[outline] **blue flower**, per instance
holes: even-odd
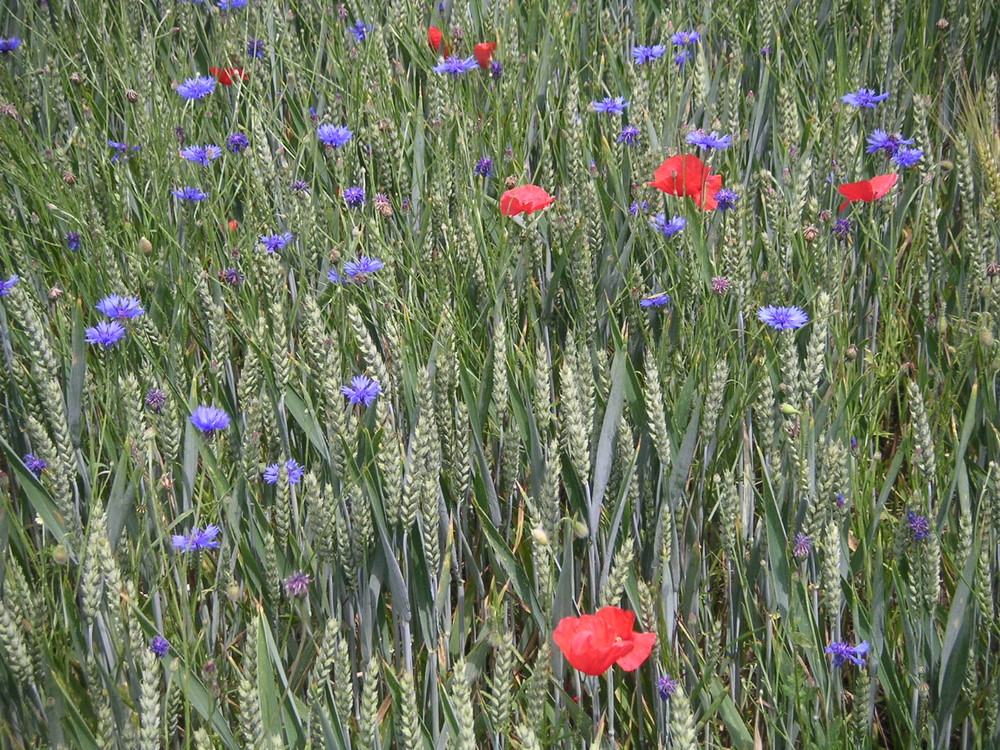
[[[630,125],[624,127],[617,139],[617,143],[623,143],[630,146],[635,144],[641,132],[639,128],[635,126]]]
[[[691,52],[687,49],[683,49],[674,57],[674,61],[682,70],[687,60],[688,60],[693,56]]]
[[[182,83],[177,86],[177,93],[183,98],[187,100],[192,100],[201,99],[210,95],[214,90],[216,86],[216,82],[214,78],[210,77],[199,77],[201,76],[187,79]]]
[[[248,0],[220,0],[215,4],[223,11],[231,10],[244,7],[248,4]]]
[[[139,299],[135,297],[124,297],[117,295],[111,295],[99,301],[95,308],[100,312],[112,319],[123,320],[137,317],[143,314],[145,311],[141,305]]]
[[[87,343],[103,345],[106,349],[121,340],[125,335],[126,331],[123,325],[119,321],[102,321],[95,326],[85,329],[85,339]]]
[[[320,142],[329,147],[339,148],[345,145],[351,140],[353,133],[348,128],[341,126],[336,126],[329,124],[322,124],[317,130],[317,135]]]
[[[75,252],[80,249],[81,245],[80,238],[80,233],[74,231],[66,234],[65,239],[68,249]]]
[[[10,277],[11,278],[5,280],[0,277],[0,296],[7,296],[19,280],[19,276],[15,274]]]
[[[358,208],[364,205],[366,198],[364,187],[357,186],[347,187],[343,192],[343,197],[348,206],[354,208]]]
[[[284,581],[284,585],[287,597],[302,598],[308,593],[308,588],[312,580],[310,576],[301,571],[295,571]]]
[[[474,174],[484,178],[487,178],[491,176],[493,172],[493,160],[487,157],[480,158],[474,168]]]
[[[300,483],[305,471],[304,467],[299,464],[293,459],[289,459],[285,464],[285,469],[287,476],[287,483],[291,485]],[[280,476],[281,468],[279,464],[275,463],[267,466],[263,473],[263,479],[265,483],[272,484],[276,484]]]
[[[170,646],[168,641],[161,635],[157,633],[151,640],[149,646],[149,651],[159,658],[163,658],[168,652]]]
[[[29,453],[24,456],[22,460],[26,468],[37,478],[41,477],[42,472],[46,470],[49,464],[43,459],[37,457]]]
[[[361,42],[365,40],[368,32],[372,30],[363,21],[357,21],[349,28],[349,32],[354,36],[356,42]]]
[[[258,239],[265,248],[267,253],[271,254],[283,248],[293,240],[293,234],[288,232],[269,236],[262,236]]]
[[[685,138],[688,143],[704,149],[724,149],[731,145],[731,135],[720,136],[717,132],[706,133],[702,128],[689,133]]]
[[[635,216],[641,211],[644,213],[648,212],[649,207],[648,202],[644,201],[641,203],[637,202],[633,202],[630,206],[628,210],[631,216]]]
[[[670,41],[676,46],[686,46],[697,43],[700,39],[700,34],[695,30],[690,31],[679,31],[673,34]]]
[[[363,404],[368,407],[373,403],[378,394],[382,393],[382,389],[379,383],[364,375],[360,375],[352,378],[352,384],[341,388],[342,393],[347,397],[352,404]]]
[[[812,549],[812,541],[808,536],[801,534],[794,537],[793,555],[798,559],[804,559],[809,556]]]
[[[867,139],[868,145],[865,152],[871,154],[880,151],[885,151],[888,156],[892,156],[898,151],[901,146],[910,145],[914,143],[914,139],[905,139],[899,134],[889,134],[884,131],[876,128]]]
[[[223,410],[215,407],[205,406],[198,406],[192,413],[190,417],[190,422],[199,430],[210,437],[215,431],[224,429],[228,427],[230,423],[230,416]]]
[[[835,235],[840,239],[846,239],[848,236],[852,228],[852,222],[848,219],[836,219],[831,228],[831,233]]]
[[[867,642],[863,642],[855,646],[852,646],[846,642],[833,642],[825,648],[825,652],[833,655],[832,664],[833,668],[840,668],[848,659],[858,666],[865,666],[865,661],[863,657],[868,651],[870,647]]]
[[[248,57],[262,59],[265,54],[265,44],[261,39],[251,38],[247,42]]]
[[[109,140],[107,142],[108,146],[115,149],[115,153],[111,156],[110,161],[114,162],[127,159],[131,157],[133,153],[139,151],[141,147],[137,145],[131,146],[126,143]]]
[[[8,38],[0,37],[0,54],[6,55],[15,50],[21,45],[21,39],[16,37]]]
[[[221,148],[215,145],[206,145],[204,146],[192,146],[184,148],[180,152],[181,157],[189,161],[197,163],[207,167],[215,160],[218,159],[222,152]]]
[[[640,301],[640,307],[646,308],[653,307],[659,307],[667,305],[671,300],[670,296],[665,293],[658,293],[645,298]]]
[[[901,168],[906,168],[914,166],[922,159],[923,155],[922,149],[916,148],[899,148],[896,153],[892,156],[892,160]]]
[[[594,112],[605,112],[611,114],[622,114],[626,108],[630,105],[630,102],[626,102],[623,96],[617,97],[606,97],[600,101],[591,101],[591,107]]]
[[[888,98],[890,94],[888,91],[878,95],[873,89],[861,88],[854,92],[849,93],[841,97],[842,101],[857,108],[874,108],[882,101]]]
[[[457,77],[462,74],[476,69],[478,64],[474,56],[463,59],[456,56],[450,56],[431,70],[441,74],[447,74],[453,77]]]
[[[201,191],[200,189],[191,187],[185,187],[178,190],[171,191],[174,196],[182,200],[196,202],[204,200],[208,197],[208,194]]]
[[[489,67],[489,71],[490,77],[494,80],[498,80],[502,77],[503,69],[502,63],[498,61],[492,61]]]
[[[632,55],[636,64],[646,64],[661,57],[666,51],[665,45],[654,45],[652,46],[637,46],[633,48]]]
[[[659,697],[665,701],[674,695],[678,687],[678,680],[671,679],[670,674],[665,674],[663,677],[659,678],[657,684]]]
[[[802,326],[808,322],[808,315],[800,308],[795,306],[785,307],[766,306],[759,309],[757,315],[760,320],[776,330],[792,330]]]
[[[383,261],[377,258],[370,258],[362,255],[357,261],[351,261],[344,264],[344,272],[348,278],[353,280],[358,276],[370,274],[384,267]]]
[[[735,207],[735,203],[739,199],[739,195],[730,189],[723,188],[716,192],[713,197],[717,202],[716,210],[724,212]]]
[[[227,149],[234,154],[239,154],[249,147],[249,141],[246,135],[241,132],[234,132],[227,138]]]
[[[181,553],[207,549],[218,548],[220,545],[220,541],[216,539],[222,529],[215,525],[209,525],[202,530],[194,527],[189,535],[172,535],[172,546]]]
[[[910,529],[913,540],[918,542],[926,540],[930,534],[930,526],[927,518],[923,515],[919,515],[912,511],[907,511],[907,522]]]
[[[674,217],[667,221],[665,214],[657,214],[649,220],[651,225],[665,237],[669,238],[678,234],[686,228],[687,220],[683,217]]]

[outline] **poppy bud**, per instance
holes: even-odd
[[[780,409],[782,413],[789,416],[794,415],[798,415],[802,413],[790,404],[786,403],[781,405]]]
[[[858,350],[856,346],[852,344],[846,349],[845,356],[848,361],[855,361],[858,355]]]
[[[138,101],[139,97],[138,93],[132,89],[128,89],[125,93],[126,100],[130,103],[135,103]]]
[[[148,255],[152,254],[153,248],[152,244],[149,239],[144,236],[139,239],[139,248],[143,254]]]
[[[588,530],[586,524],[578,520],[573,523],[573,531],[576,538],[581,539],[585,538],[589,535]]]
[[[63,545],[61,544],[54,547],[52,553],[53,560],[58,564],[63,565],[69,561],[69,554],[68,549]]]

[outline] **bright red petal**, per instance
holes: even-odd
[[[437,28],[432,26],[428,30],[428,43],[432,50],[436,51],[440,51],[443,40],[443,33]]]
[[[717,209],[718,203],[714,196],[722,187],[723,179],[721,175],[708,175],[706,180],[702,186],[702,190],[692,196],[696,204],[705,211]]]
[[[896,183],[898,179],[898,174],[894,173],[877,176],[868,181],[871,186],[873,194],[873,200],[877,200],[886,195],[889,191]]]
[[[625,671],[633,671],[642,665],[649,656],[656,642],[657,638],[656,633],[633,633],[632,637],[633,649],[615,662]]]
[[[594,616],[604,622],[618,638],[624,638],[629,637],[633,631],[635,620],[635,613],[617,607],[609,606],[599,610]]]
[[[553,634],[553,640],[560,649],[567,661],[575,668],[589,675],[600,675],[635,648],[632,640],[618,640],[612,630],[598,616],[584,615],[578,618],[574,617],[564,618],[559,624]]]
[[[694,155],[679,155],[667,159],[659,166],[654,175],[654,180],[647,184],[671,195],[681,196],[698,194],[703,183],[706,172],[704,164]]]
[[[502,196],[500,203],[501,213],[506,216],[514,216],[520,213],[531,213],[545,208],[554,201],[554,197],[550,195],[543,189],[534,185],[526,185],[506,191]]]
[[[496,48],[496,43],[481,43],[474,46],[474,55],[479,65],[484,69],[488,68],[491,61],[492,55]]]

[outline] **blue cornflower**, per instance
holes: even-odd
[[[591,101],[591,107],[594,112],[605,112],[611,114],[622,114],[626,108],[630,105],[630,102],[626,102],[623,96],[617,97],[606,97],[600,101]]]
[[[724,149],[731,145],[731,135],[720,136],[715,130],[707,134],[702,128],[689,133],[686,137],[686,142],[702,149]]]
[[[293,240],[293,234],[289,232],[267,236],[261,236],[259,240],[269,254],[274,253],[284,247]]]
[[[474,56],[463,59],[456,56],[451,56],[446,58],[443,62],[432,68],[433,71],[442,74],[447,74],[453,77],[457,77],[462,74],[476,69],[478,64]]]
[[[852,646],[846,642],[833,642],[825,648],[825,652],[833,655],[832,664],[833,668],[840,668],[848,659],[858,666],[865,666],[865,661],[863,657],[870,649],[868,642],[863,642],[855,646]]]
[[[381,385],[376,381],[364,375],[360,375],[352,378],[352,384],[341,388],[342,393],[347,397],[352,404],[363,404],[368,407],[373,403],[378,394],[382,393]]]
[[[215,407],[205,406],[198,406],[192,413],[190,417],[190,422],[199,430],[210,437],[215,431],[224,429],[228,427],[230,423],[230,416],[223,410]]]
[[[867,139],[868,145],[865,152],[871,154],[880,151],[885,151],[888,156],[894,155],[902,146],[911,145],[914,143],[914,139],[905,139],[899,134],[889,134],[884,131],[876,128]]]
[[[366,200],[366,196],[364,188],[360,186],[352,186],[347,188],[343,192],[343,196],[345,201],[349,207],[356,208],[363,206]]]
[[[700,34],[695,30],[690,31],[679,31],[673,34],[670,41],[676,46],[686,46],[697,43],[700,39]]]
[[[479,159],[474,168],[474,174],[484,178],[488,178],[492,175],[494,166],[491,158],[485,157]]]
[[[357,21],[349,28],[349,32],[354,36],[356,42],[361,42],[365,40],[368,32],[372,29],[361,21]]]
[[[919,515],[912,511],[907,511],[907,521],[914,541],[923,541],[927,539],[930,534],[930,526],[927,518],[923,515]]]
[[[202,530],[197,528],[193,528],[189,535],[172,535],[172,546],[181,553],[205,549],[218,548],[221,542],[215,538],[220,534],[221,530],[217,525],[209,525]]]
[[[681,68],[683,68],[687,60],[688,60],[693,56],[691,52],[686,49],[682,49],[679,53],[674,56],[674,62]]]
[[[671,300],[670,296],[665,293],[658,293],[645,298],[640,301],[640,307],[646,308],[653,307],[659,307],[667,305]]]
[[[287,477],[287,483],[291,485],[300,483],[306,469],[292,458],[285,462]],[[276,484],[279,478],[281,466],[276,463],[266,466],[263,475],[263,479],[265,483],[272,484]]]
[[[99,344],[107,348],[121,340],[125,335],[126,331],[123,325],[117,321],[114,320],[110,321],[102,321],[95,326],[85,329],[85,339],[87,343],[94,344]]]
[[[353,280],[357,277],[366,275],[374,272],[384,267],[385,265],[381,259],[362,256],[356,261],[351,261],[344,264],[344,272],[347,277]]]
[[[637,46],[633,48],[632,55],[636,64],[646,64],[654,60],[658,59],[665,54],[666,50],[665,45],[654,45],[652,46]]]
[[[831,233],[838,237],[840,239],[846,239],[849,235],[853,225],[849,219],[836,219],[831,228]]]
[[[716,192],[713,197],[717,202],[716,210],[724,212],[735,207],[735,203],[739,199],[739,195],[730,189],[723,188]]]
[[[685,218],[680,216],[674,217],[668,220],[664,214],[658,214],[649,219],[651,225],[665,237],[672,237],[678,234],[686,228],[687,222]]]
[[[72,231],[65,235],[65,239],[68,249],[75,252],[80,249],[81,245],[79,232]]]
[[[638,202],[633,202],[630,206],[628,210],[631,216],[636,216],[641,210],[643,213],[647,213],[649,207],[648,202],[644,201],[640,203]]]
[[[149,646],[149,651],[159,658],[163,658],[167,654],[170,647],[169,643],[162,635],[158,634],[151,639]]]
[[[95,308],[100,312],[112,319],[116,319],[121,321],[142,315],[145,311],[137,297],[124,297],[117,295],[111,295],[99,301]]]
[[[341,126],[336,126],[329,124],[322,124],[317,130],[317,135],[320,142],[329,147],[339,148],[345,145],[351,140],[353,133],[348,128]]]
[[[234,154],[239,154],[249,147],[249,141],[246,135],[241,132],[234,132],[227,138],[227,149]]]
[[[623,143],[629,146],[634,145],[638,139],[641,131],[638,127],[629,125],[624,127],[616,140],[619,143]]]
[[[183,149],[180,152],[181,157],[189,161],[197,163],[207,167],[215,160],[219,158],[222,152],[221,148],[215,145],[206,145],[204,146],[190,146]]]
[[[215,78],[202,76],[187,79],[177,87],[177,93],[183,98],[188,100],[201,99],[210,95],[214,90],[216,86]]]
[[[0,296],[7,296],[19,280],[19,276],[15,274],[10,277],[11,278],[5,280],[0,277]]]
[[[178,190],[171,191],[174,196],[182,200],[196,202],[201,201],[207,198],[208,194],[197,188],[189,187],[185,187]]]
[[[312,580],[309,575],[301,571],[296,571],[284,580],[284,585],[287,596],[295,598],[303,598],[308,592],[308,588]]]
[[[875,90],[865,88],[861,88],[854,92],[849,93],[841,97],[842,101],[857,108],[875,108],[878,103],[888,98],[890,94],[888,91],[878,95]]]
[[[107,142],[108,146],[114,148],[115,152],[110,159],[111,162],[116,162],[120,160],[125,160],[131,157],[133,153],[139,151],[141,147],[140,145],[131,146],[127,143],[108,140]]]
[[[4,38],[0,37],[0,54],[6,55],[15,50],[21,45],[21,39],[16,37],[10,38]]]
[[[795,306],[787,307],[766,306],[759,309],[757,315],[760,320],[776,330],[789,330],[798,328],[808,322],[808,315],[800,308]]]
[[[799,534],[794,538],[793,555],[798,559],[804,559],[809,556],[812,549],[812,541],[807,535]]]
[[[502,77],[503,71],[503,67],[501,62],[497,61],[492,61],[489,67],[489,71],[490,77],[494,80],[498,80]]]
[[[49,464],[43,459],[37,457],[29,453],[24,456],[22,460],[26,468],[37,478],[41,477],[42,472],[46,470]]]
[[[158,414],[162,413],[162,409],[166,401],[166,394],[160,389],[154,388],[147,391],[144,401],[146,407],[154,413]]]
[[[907,168],[915,165],[923,158],[923,153],[922,149],[916,148],[899,148],[896,153],[892,156],[892,160],[901,168]]]
[[[244,7],[248,4],[248,0],[219,0],[216,4],[222,11],[226,11]]]
[[[673,696],[677,689],[679,684],[678,680],[673,680],[669,674],[665,674],[664,676],[659,678],[657,683],[658,693],[662,700],[666,701]]]
[[[265,44],[261,39],[251,38],[247,42],[248,57],[262,59],[265,54]]]

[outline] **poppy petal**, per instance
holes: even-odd
[[[696,204],[704,210],[709,211],[716,209],[718,205],[715,195],[722,187],[723,179],[721,175],[708,175],[703,185],[701,190],[692,196]]]
[[[431,26],[428,30],[428,43],[432,50],[436,51],[440,51],[443,40],[443,33],[436,27]]]
[[[646,660],[649,656],[656,642],[657,638],[656,633],[633,633],[632,637],[633,649],[616,661],[619,667],[626,671],[633,671],[640,667]]]
[[[628,637],[632,634],[635,621],[635,613],[612,606],[602,608],[594,615],[607,625],[617,638],[624,638]]]
[[[543,189],[534,185],[526,185],[506,191],[501,197],[500,204],[501,213],[506,216],[513,216],[523,213],[529,214],[547,207],[556,199]]]
[[[491,42],[487,43],[481,43],[474,46],[474,55],[480,67],[485,69],[488,68],[493,54],[497,46],[495,42]]]
[[[898,179],[898,173],[877,176],[872,178],[868,181],[871,186],[873,194],[873,200],[877,200],[886,195],[889,191],[896,183]]]
[[[698,194],[706,176],[706,169],[702,161],[693,155],[680,155],[666,159],[656,170],[653,181],[647,184],[656,188],[668,194],[678,196],[693,196]]]

